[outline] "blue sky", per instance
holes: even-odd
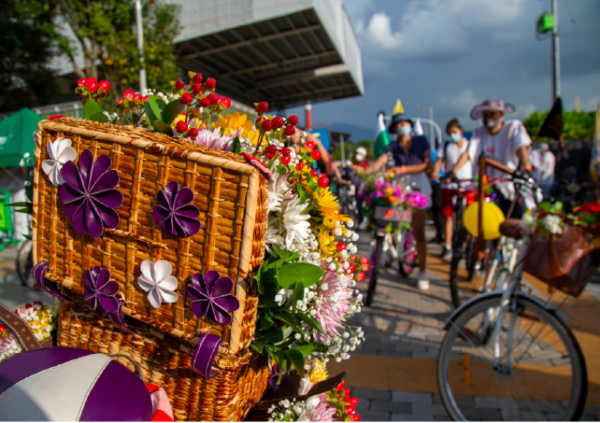
[[[538,41],[535,37],[535,23],[540,13],[550,10],[550,0],[343,0],[361,45],[365,90],[365,96],[313,105],[313,126],[329,125],[334,128],[356,130],[357,135],[374,131],[377,110],[391,113],[397,97],[401,99],[408,115],[426,117],[426,110],[415,105],[432,106],[436,122],[443,127],[449,118],[458,117],[467,129],[476,126],[467,116],[471,108],[489,96],[499,97],[516,106],[517,110],[513,117],[523,119],[532,111],[551,108],[551,40]],[[559,24],[561,35],[562,98],[565,109],[573,109],[578,94],[582,110],[594,110],[600,99],[600,27],[597,23],[600,16],[600,0],[559,0]],[[303,124],[303,109],[293,109],[301,118]]]

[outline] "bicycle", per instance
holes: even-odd
[[[412,218],[412,210],[401,210],[397,208],[377,206],[375,210],[374,218],[379,222],[387,222],[396,225],[403,224],[396,235],[386,231],[385,227],[375,227],[373,235],[373,239],[371,243],[371,251],[370,260],[371,266],[366,301],[366,306],[371,306],[376,287],[380,266],[386,264],[387,257],[390,256],[398,260],[400,272],[406,277],[417,264],[416,243],[412,234],[412,228],[408,226]]]
[[[355,225],[359,224],[358,223],[358,211],[356,199],[356,187],[350,180],[345,184],[340,184],[339,189],[339,195],[338,195],[340,207],[341,207],[340,212],[342,214],[347,215],[351,218]]]
[[[29,288],[34,289],[36,285],[32,273],[34,265],[33,260],[32,240],[27,240],[23,242],[19,247],[15,261],[15,267],[22,286]]]
[[[550,299],[546,302],[521,291],[521,279],[532,232],[531,227],[525,227],[517,220],[513,219],[501,224],[500,233],[517,244],[516,255],[511,255],[515,265],[507,276],[505,288],[487,292],[473,298],[454,311],[445,326],[446,332],[439,351],[437,366],[437,379],[442,402],[451,418],[455,420],[467,420],[471,418],[481,418],[516,420],[520,417],[526,420],[540,419],[577,420],[583,412],[587,395],[587,369],[581,349],[569,328],[558,315],[554,306],[550,306]],[[457,398],[461,395],[473,395],[503,399],[502,415],[474,415],[472,410],[459,404]],[[488,159],[483,162],[501,170],[513,172],[496,162]],[[493,393],[486,395],[486,389],[496,389]],[[482,222],[480,218],[479,227],[481,235]]]

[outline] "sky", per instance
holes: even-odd
[[[406,113],[413,117],[427,117],[427,107],[432,106],[435,121],[443,128],[450,118],[457,116],[468,130],[479,125],[468,117],[472,107],[489,97],[498,97],[516,106],[516,112],[510,117],[523,120],[532,111],[550,109],[552,103],[552,80],[551,39],[536,41],[535,26],[539,14],[550,11],[551,0],[343,0],[361,46],[365,91],[364,96],[313,105],[313,126],[328,125],[334,129],[355,131],[352,140],[357,141],[375,132],[377,111],[382,110],[391,113],[397,98],[401,99]],[[561,59],[561,78],[563,105],[568,111],[574,108],[576,96],[580,96],[581,110],[595,110],[600,97],[600,0],[558,0]],[[296,108],[291,110],[300,116],[303,124],[304,110]]]

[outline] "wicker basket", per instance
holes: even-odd
[[[147,325],[133,321],[128,325],[136,334],[128,334],[115,327],[110,320],[98,313],[90,313],[87,303],[74,301],[61,303],[58,336],[58,346],[73,347],[106,354],[124,354],[134,359],[140,366],[144,382],[159,385],[167,391],[176,421],[241,421],[251,408],[259,401],[266,389],[268,383],[269,373],[266,363],[266,357],[250,352],[233,356],[220,355],[215,365],[220,370],[216,379],[207,379],[197,374],[190,369],[192,359],[191,348],[186,348],[186,343],[170,335],[166,335]],[[135,372],[132,362],[124,358],[116,359]]]
[[[34,183],[34,211],[33,220],[34,262],[46,261],[50,264],[44,278],[72,300],[62,305],[59,344],[94,351],[130,354],[146,369],[145,380],[165,387],[179,420],[240,420],[261,396],[267,384],[266,361],[250,354],[248,347],[254,335],[259,295],[251,273],[264,259],[268,195],[268,182],[255,167],[248,165],[237,155],[203,147],[140,128],[112,125],[76,119],[61,118],[40,123]],[[46,144],[58,138],[70,138],[77,153],[76,164],[84,150],[90,149],[96,158],[102,154],[108,154],[121,179],[117,187],[125,199],[117,211],[121,221],[115,229],[104,228],[104,233],[98,238],[77,234],[65,214],[58,188],[53,186],[41,169],[41,163],[48,158]],[[231,325],[222,325],[207,317],[198,319],[193,312],[186,288],[193,274],[215,270],[234,281],[233,292],[240,302],[240,308],[234,312]],[[164,232],[151,215],[157,193],[171,180],[194,191],[193,204],[199,208],[201,228],[197,234],[180,239]],[[136,334],[130,335],[112,324],[106,315],[92,311],[84,300],[83,272],[95,266],[109,269],[125,302],[122,310],[128,325]],[[137,282],[143,260],[170,262],[178,282],[178,301],[153,309]],[[220,372],[216,379],[209,380],[189,370],[192,354],[201,336],[208,333],[223,338],[214,366]]]

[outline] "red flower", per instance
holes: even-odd
[[[600,202],[593,202],[574,208],[573,211],[577,213],[583,212],[596,213],[600,213]]]

